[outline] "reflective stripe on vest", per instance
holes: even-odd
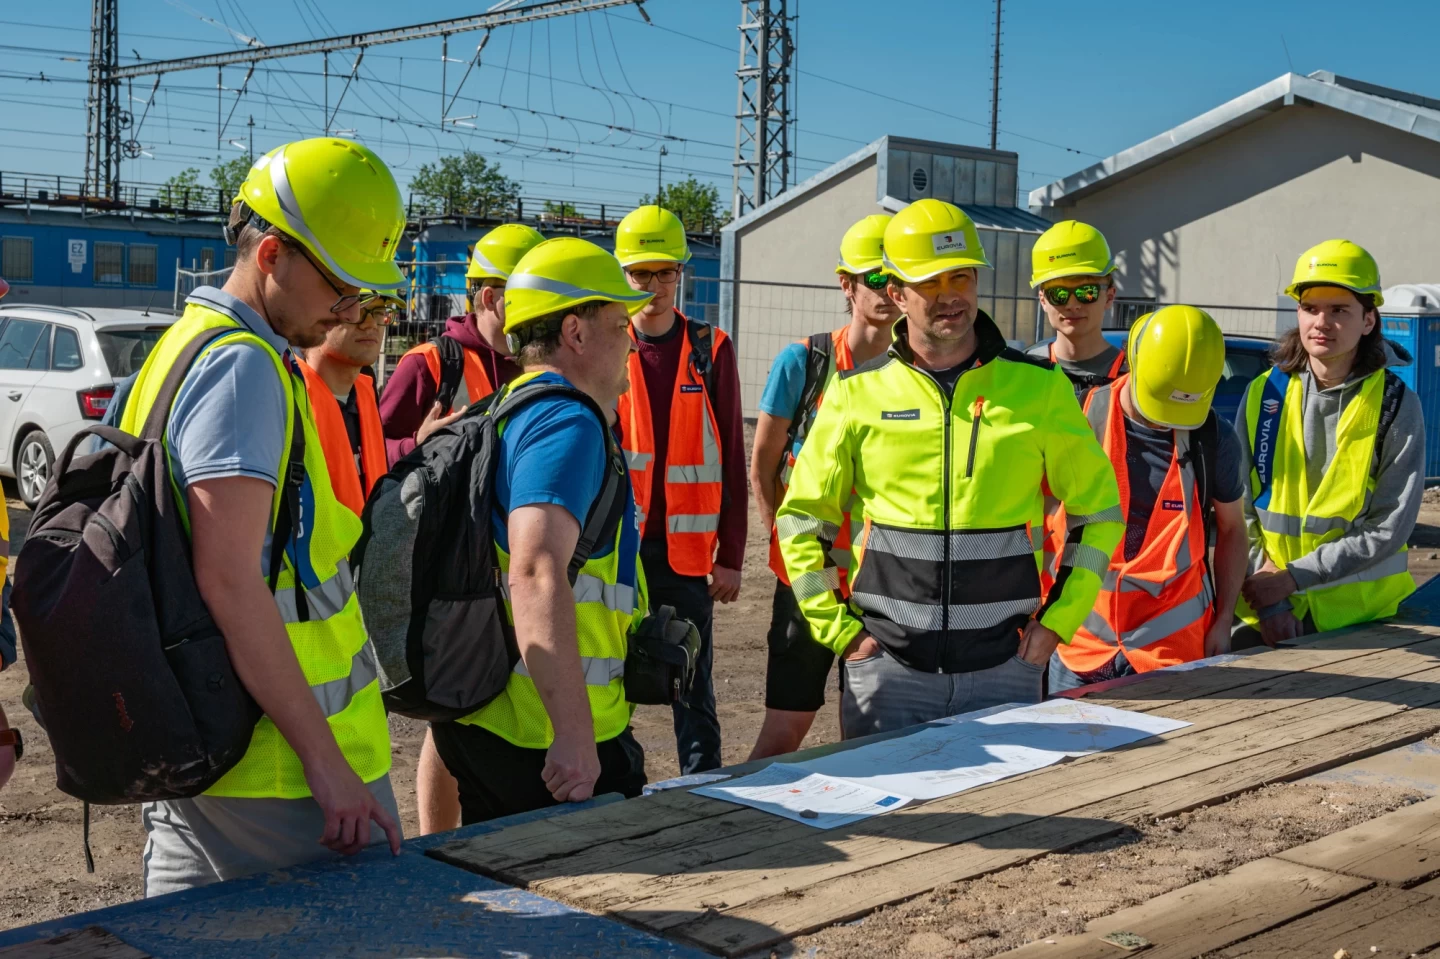
[[[627,487],[625,511],[604,556],[592,555],[578,572],[572,590],[575,606],[575,640],[584,676],[596,742],[604,742],[622,733],[630,721],[630,707],[624,696],[623,673],[629,633],[649,606],[638,561],[639,535],[633,498]],[[522,660],[514,666],[503,692],[488,704],[458,722],[481,726],[515,745],[536,750],[550,747],[555,733],[530,672]],[[510,593],[510,555],[495,542],[504,612],[509,622],[515,622]],[[508,388],[519,389],[540,374],[523,374]],[[620,469],[618,449],[609,468]]]
[[[299,361],[297,365],[304,377],[334,494],[340,503],[359,516],[372,486],[387,470],[383,430],[370,377],[360,374],[352,387],[360,423],[361,445],[359,453],[362,468],[357,471],[355,455],[339,402],[319,374],[305,362]]]
[[[478,402],[494,392],[495,386],[491,381],[477,352],[462,346],[463,360],[463,383],[465,390],[463,396],[458,388],[447,415],[459,408]],[[441,380],[441,361],[439,347],[433,340],[413,348],[404,355],[419,354],[424,358],[432,380],[438,390]]]
[[[244,329],[242,320],[215,302],[191,302],[180,320],[169,328],[151,352],[133,386],[120,426],[131,433],[139,431],[169,370],[186,343],[210,328],[233,327],[238,331],[206,349],[255,348],[263,350],[273,362],[284,391],[286,411],[299,404],[299,424],[305,432],[305,478],[299,496],[303,512],[298,535],[287,546],[274,597],[300,667],[348,763],[365,783],[374,781],[389,771],[391,756],[388,726],[376,679],[377,668],[355,597],[347,556],[361,534],[360,517],[337,500],[304,379],[266,341]],[[301,762],[267,715],[257,723],[247,753],[206,794],[248,798],[301,798],[311,795]],[[294,592],[298,580],[306,586],[307,622],[298,622]],[[291,416],[286,412],[284,457],[290,449]],[[177,495],[177,503],[188,526],[185,499]],[[286,475],[286,464],[282,457],[276,475]],[[280,508],[277,490],[271,522]]]
[[[1271,369],[1248,388],[1243,410],[1252,450],[1250,490],[1265,554],[1281,569],[1365,524],[1373,500],[1375,447],[1385,392],[1386,372],[1380,369],[1366,378],[1343,409],[1335,429],[1335,452],[1318,488],[1310,491],[1304,435],[1304,408],[1308,377]],[[1321,632],[1394,615],[1400,601],[1416,589],[1408,568],[1408,547],[1399,550],[1344,578],[1292,594],[1289,599],[1293,614],[1302,620],[1307,613]],[[1254,624],[1259,620],[1242,597],[1236,611],[1247,622]]]
[[[688,320],[676,309],[676,322],[680,324],[680,358],[670,405],[668,441],[664,464],[667,553],[672,570],[682,575],[706,575],[711,571],[718,540],[719,515],[723,498],[723,465],[714,408],[706,383],[693,362]],[[622,445],[630,472],[643,539],[649,515],[656,462],[654,431],[644,371],[637,352],[629,354],[629,389],[620,399],[618,417],[622,433]],[[710,360],[712,365],[727,335],[713,329]]]
[[[1080,544],[1066,543],[1061,564],[1090,569],[1102,577],[1102,588],[1095,605],[1068,646],[1059,646],[1059,654],[1066,667],[1082,675],[1103,668],[1122,647],[1137,673],[1202,658],[1205,633],[1213,619],[1213,593],[1207,572],[1204,512],[1208,505],[1199,502],[1190,448],[1191,431],[1174,430],[1171,461],[1150,516],[1143,545],[1133,559],[1126,559],[1124,538],[1109,558]],[[1126,428],[1121,396],[1130,375],[1124,374],[1112,384],[1096,388],[1087,396],[1086,416],[1115,469],[1119,485],[1121,518],[1128,523],[1131,495]],[[1057,522],[1051,536],[1066,527]]]
[[[831,543],[828,554],[837,571],[835,577],[825,576],[822,581],[838,580],[838,585],[827,588],[837,590],[842,599],[849,595],[849,571],[852,565],[851,547],[863,526],[863,517],[853,508],[859,503],[853,493],[845,513],[845,520],[833,535],[825,537]],[[805,596],[800,596],[799,588],[791,581],[779,548],[780,533],[777,526],[772,526],[769,553],[769,566],[779,580],[795,588],[797,597],[802,599],[815,595],[821,580],[809,575],[804,586]],[[831,362],[825,378],[827,385],[833,374],[854,369],[853,354],[848,343],[849,325],[831,331]],[[795,450],[794,445],[783,452],[777,504],[783,500],[796,459]],[[815,399],[816,410],[823,404],[824,388]],[[803,419],[811,414],[811,410],[797,410],[796,415]],[[796,437],[795,445],[803,447],[803,429]],[[809,339],[796,341],[809,352]]]

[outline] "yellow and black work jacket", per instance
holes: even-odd
[[[1077,405],[1070,382],[1046,360],[1008,348],[992,320],[982,312],[977,317],[978,354],[948,396],[937,380],[914,364],[903,316],[888,353],[834,380],[793,470],[788,494],[776,517],[780,546],[798,602],[816,640],[840,653],[865,629],[903,664],[929,672],[967,672],[996,666],[1017,652],[1020,630],[1033,615],[1067,642],[1090,613],[1123,528],[1115,472]],[[1066,507],[1070,528],[1056,584],[1041,606],[1039,566],[1045,484]],[[828,554],[853,490],[865,522],[855,552],[849,604],[835,592],[839,576]]]

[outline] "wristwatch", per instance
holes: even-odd
[[[23,740],[20,730],[16,729],[5,729],[0,731],[0,748],[7,746],[14,746],[15,760],[19,761],[23,756]]]

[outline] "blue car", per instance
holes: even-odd
[[[1228,423],[1233,423],[1248,384],[1271,366],[1269,352],[1273,344],[1271,340],[1227,335],[1225,339],[1226,349],[1225,367],[1213,401],[1214,410]],[[1104,334],[1106,341],[1122,349],[1126,346],[1128,332],[1124,330],[1105,330]],[[1053,341],[1052,337],[1036,345],[1047,345]]]

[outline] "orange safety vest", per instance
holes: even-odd
[[[831,557],[840,571],[840,596],[849,596],[848,575],[851,555],[852,531],[848,509],[830,550]],[[837,371],[853,370],[854,362],[848,342],[849,325],[830,332],[832,368]],[[770,543],[769,566],[781,582],[789,586],[790,580],[779,549],[778,532],[772,524]],[[788,486],[788,479],[796,461],[793,442],[786,448],[784,463],[780,478],[781,500]],[[803,420],[811,415],[812,409],[797,410],[795,415]],[[814,409],[818,410],[823,400],[823,390],[814,400]],[[802,340],[798,343],[809,349],[809,340]],[[804,435],[797,433],[797,440],[803,445]],[[829,371],[825,375],[828,380]]]
[[[495,388],[486,372],[477,352],[468,348],[462,348],[464,360],[463,375],[465,387],[465,397],[457,390],[450,409],[445,411],[446,415],[458,408],[475,403],[494,392]],[[419,354],[423,357],[427,365],[431,378],[438,388],[441,381],[441,360],[438,346],[433,340],[412,348],[405,355]]]
[[[353,387],[360,421],[361,444],[359,470],[339,404],[330,388],[308,364],[299,359],[298,364],[304,378],[333,491],[338,501],[358,516],[362,513],[366,499],[375,482],[388,471],[383,431],[371,378],[363,373],[358,376]]]
[[[668,448],[665,458],[666,537],[670,566],[679,575],[702,576],[711,573],[718,541],[719,516],[722,502],[723,468],[718,426],[703,374],[697,369],[688,321],[679,310],[674,311],[681,326],[680,367],[676,376],[670,411]],[[648,519],[656,462],[653,426],[643,370],[638,353],[632,352],[629,357],[629,389],[619,399],[618,418],[622,433],[622,444],[631,474],[642,540]],[[709,361],[712,367],[726,333],[712,328]]]
[[[1175,430],[1171,464],[1158,494],[1140,553],[1127,562],[1123,537],[1112,557],[1094,608],[1068,645],[1058,647],[1062,662],[1075,673],[1087,673],[1105,666],[1122,647],[1128,660],[1138,673],[1203,658],[1204,637],[1214,618],[1214,597],[1208,572],[1204,515],[1189,450],[1192,431]],[[1129,383],[1127,373],[1111,384],[1094,389],[1086,399],[1086,416],[1116,470],[1123,516],[1128,520],[1130,499],[1125,418],[1120,403],[1120,391]],[[1066,515],[1062,506],[1056,513],[1054,532],[1063,541]]]
[[[1060,508],[1060,501],[1049,492],[1048,484],[1045,488],[1045,522],[1043,528],[1041,582],[1042,597],[1047,595],[1053,585],[1059,562],[1059,554],[1064,544],[1065,533],[1063,521],[1057,526],[1054,521],[1056,513]],[[1127,353],[1122,348],[1105,376],[1112,383],[1126,371]],[[1056,363],[1053,341],[1048,348],[1048,358],[1052,363]],[[1088,409],[1089,403],[1089,393],[1083,405]]]

